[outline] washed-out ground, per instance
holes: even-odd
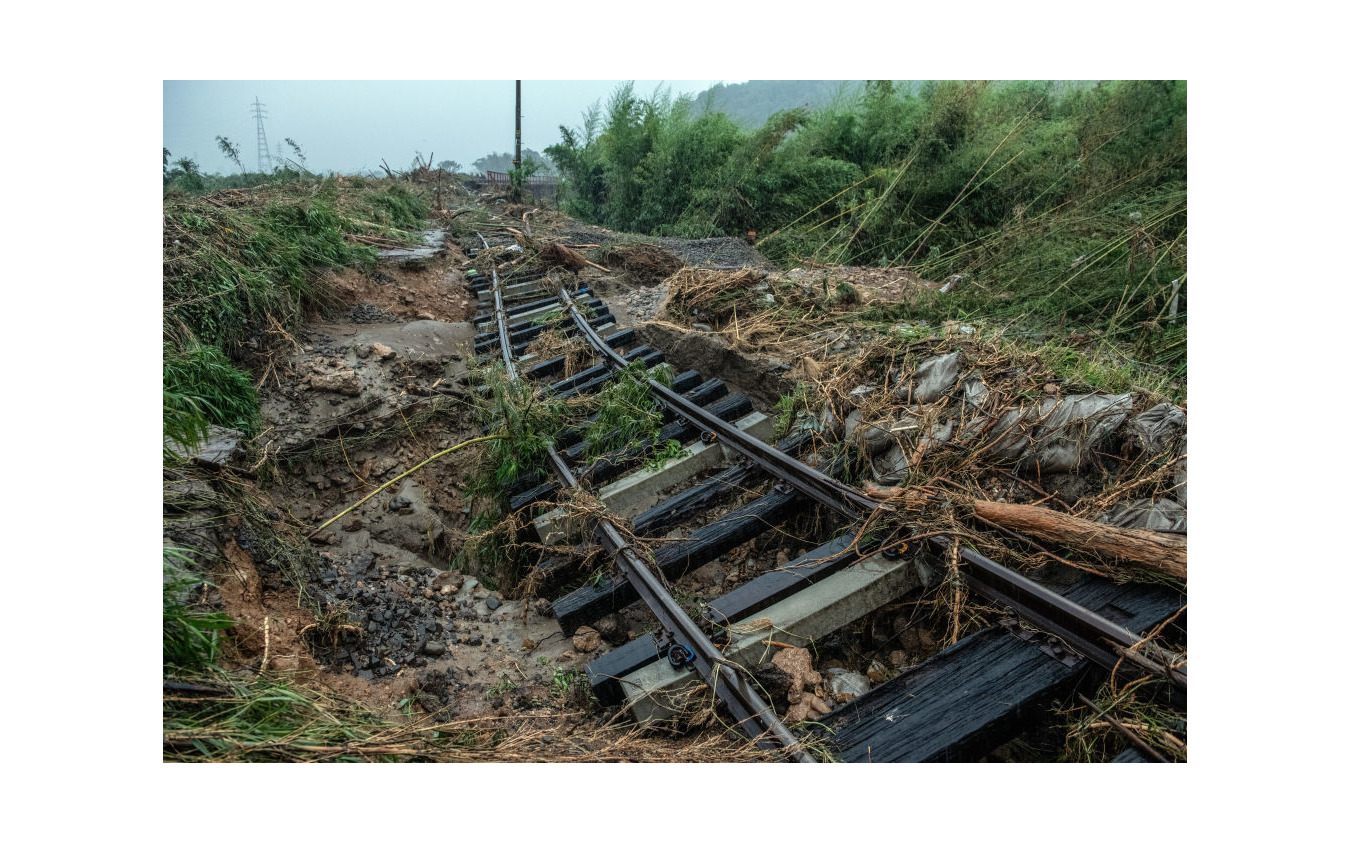
[[[389,252],[374,271],[343,269],[327,280],[341,302],[286,341],[261,367],[263,431],[250,445],[212,453],[211,461],[238,470],[253,511],[268,520],[267,536],[229,507],[197,470],[165,470],[166,542],[201,547],[206,536],[222,551],[209,601],[237,620],[226,659],[235,668],[291,672],[297,679],[367,703],[382,713],[466,717],[555,710],[587,710],[582,671],[586,661],[651,629],[652,615],[639,605],[608,617],[573,637],[564,637],[544,599],[498,591],[471,553],[474,511],[466,488],[478,458],[473,447],[439,459],[327,524],[371,491],[447,447],[483,434],[471,410],[467,377],[476,299],[465,285],[460,244],[442,230],[429,233],[424,248]],[[677,369],[697,369],[749,395],[757,410],[768,413],[799,381],[857,355],[868,339],[848,329],[827,329],[811,339],[814,355],[782,355],[740,346],[735,334],[670,311],[668,281],[588,269],[583,274],[620,321],[637,328],[643,340],[664,350]],[[936,653],[946,633],[930,602],[915,594],[876,611],[817,644],[814,655],[820,705],[826,710]],[[688,267],[756,267],[767,281],[831,290],[846,282],[857,291],[859,304],[889,304],[936,285],[901,270],[868,268],[794,268],[779,273],[742,241],[725,238],[658,242]],[[705,602],[819,545],[820,514],[809,513],[679,580],[676,595]],[[1090,481],[1070,473],[1006,488],[1010,500],[1030,500],[1046,488],[1070,504],[1095,492]],[[549,211],[533,216],[534,233],[602,246],[616,236]],[[304,545],[304,565],[279,564],[277,536]],[[492,207],[506,222],[517,222],[522,208]],[[734,500],[705,515],[708,521],[738,505]],[[665,538],[678,540],[696,525],[685,525]]]

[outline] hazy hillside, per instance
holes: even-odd
[[[856,94],[862,90],[863,84],[858,81],[828,80],[753,80],[745,83],[716,86],[699,94],[695,101],[695,113],[699,113],[708,104],[710,97],[712,110],[724,113],[744,128],[757,128],[771,115],[777,111],[800,106],[815,108],[826,105],[838,97]]]

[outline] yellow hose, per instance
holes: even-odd
[[[503,434],[494,434],[468,440],[434,454],[415,466],[382,484],[363,498],[322,524],[309,534],[307,538],[311,538],[369,500],[384,489],[410,475],[424,466],[439,458],[452,453],[465,446],[492,440],[505,438]]]

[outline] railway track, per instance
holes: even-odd
[[[640,720],[660,720],[679,708],[674,702],[690,685],[705,684],[746,737],[795,761],[815,761],[760,694],[750,673],[778,643],[807,645],[931,580],[938,561],[952,553],[950,540],[939,535],[910,539],[897,512],[838,480],[844,460],[805,461],[812,435],[802,430],[769,444],[767,418],[721,380],[690,370],[676,374],[669,386],[649,377],[647,386],[667,422],[649,448],[672,440],[688,447],[675,467],[642,470],[642,449],[620,448],[583,467],[581,431],[565,431],[547,451],[547,465],[505,490],[511,511],[537,513],[558,493],[585,487],[598,494],[606,509],[631,519],[632,536],[656,537],[753,485],[768,483],[766,492],[649,555],[640,554],[613,520],[599,517],[591,538],[614,562],[613,574],[556,597],[553,610],[566,634],[641,600],[656,618],[658,629],[594,659],[586,668],[594,693],[605,704],[627,703]],[[970,591],[1007,609],[1007,617],[829,714],[811,732],[839,758],[850,761],[976,759],[1069,689],[1111,671],[1151,672],[1166,679],[1184,700],[1186,676],[1166,652],[1141,640],[1141,632],[1175,614],[1181,601],[1171,590],[1086,579],[1056,592],[964,546],[957,549],[962,577]],[[635,360],[653,367],[665,362],[664,352],[642,344],[634,330],[620,327],[599,297],[583,286],[570,290],[538,272],[503,276],[495,270],[472,284],[479,301],[475,350],[482,360],[500,358],[510,380],[528,379],[558,398],[597,392]],[[708,603],[695,619],[672,596],[666,584],[756,538],[811,507],[833,528],[808,552]],[[588,347],[594,363],[563,378],[564,356],[539,360],[524,353],[544,329],[545,316]],[[562,540],[573,530],[564,513],[551,509],[532,520],[542,540]],[[565,561],[545,559],[536,573],[540,582],[558,587],[574,574]],[[481,247],[496,245],[480,233]],[[769,629],[753,629],[767,617]]]

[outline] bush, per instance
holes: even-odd
[[[219,633],[233,625],[233,621],[225,613],[208,611],[192,606],[193,592],[209,582],[189,570],[193,562],[188,549],[165,547],[163,553],[163,664],[166,672],[200,670],[213,664],[219,654]]]
[[[193,446],[205,436],[207,424],[214,424],[239,430],[251,436],[257,433],[259,419],[258,396],[250,377],[234,365],[220,348],[193,341],[180,349],[166,343],[164,351],[163,378],[165,435],[184,446]]]
[[[170,440],[186,445],[198,441],[212,422],[255,434],[258,420],[257,396],[246,373],[234,365],[243,343],[268,331],[295,326],[308,309],[327,306],[331,297],[318,278],[324,269],[375,262],[375,249],[349,241],[345,234],[371,234],[408,241],[430,212],[427,202],[403,184],[370,182],[342,185],[336,179],[293,179],[231,196],[229,203],[176,195],[166,195],[164,207],[164,433]]]
[[[1169,325],[1159,341],[1156,317],[1170,295],[1170,281],[1186,275],[1186,83],[1177,81],[1065,82],[928,82],[914,90],[882,81],[816,112],[782,111],[757,130],[748,133],[717,112],[693,113],[690,101],[659,94],[644,100],[633,96],[631,84],[620,86],[603,111],[588,111],[583,129],[563,131],[564,142],[547,150],[567,180],[566,210],[590,222],[633,233],[696,237],[760,232],[759,249],[773,261],[906,266],[936,281],[958,273],[971,280],[956,294],[924,302],[925,314],[938,318],[1020,318],[1042,328],[1090,325],[1117,343],[1152,337],[1138,353],[1184,364],[1184,324]]]

